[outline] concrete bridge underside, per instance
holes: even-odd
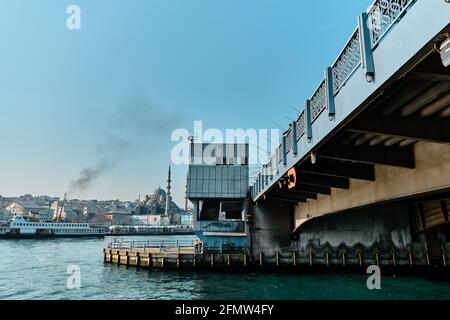
[[[342,242],[363,242],[368,239],[367,246],[386,238],[397,248],[407,249],[414,241],[414,237],[437,228],[445,233],[449,233],[450,185],[450,69],[443,66],[439,53],[434,50],[435,39],[433,39],[378,90],[325,138],[313,148],[309,156],[302,159],[285,175],[257,199],[251,222],[253,230],[252,246],[254,250],[269,248],[271,241],[280,247],[306,246],[320,238],[319,242],[337,245]],[[423,251],[430,251],[432,245],[423,237]],[[378,214],[383,231],[377,229],[375,221]],[[442,239],[441,243],[450,243],[450,234],[446,234],[448,239]],[[352,221],[365,220],[353,228]],[[442,32],[450,32],[448,25]],[[323,224],[329,220],[331,225]],[[361,234],[354,239],[355,234]]]

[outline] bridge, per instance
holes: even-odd
[[[442,249],[450,240],[448,213],[450,204],[450,67],[445,67],[440,52],[440,46],[450,38],[450,2],[445,0],[376,0],[368,11],[358,16],[358,26],[335,61],[325,69],[323,80],[305,103],[305,109],[283,134],[282,142],[268,164],[264,165],[250,191],[254,206],[249,216],[253,236],[251,243],[254,251],[263,250],[276,243],[281,247],[291,245],[292,239],[304,238],[303,245],[312,241],[324,242],[326,238],[336,246],[341,242],[357,242],[378,243],[387,237],[397,247],[405,248],[421,241],[415,236],[434,227],[442,227],[438,236]],[[422,239],[426,251],[432,251],[428,236]],[[340,231],[350,229],[357,232],[350,235]],[[381,223],[376,216],[383,217]],[[336,231],[331,237],[330,230]]]

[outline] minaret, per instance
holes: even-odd
[[[170,212],[171,196],[171,169],[169,165],[168,177],[167,184],[166,202],[165,212],[165,216],[168,217],[170,216]]]

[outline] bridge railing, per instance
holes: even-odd
[[[376,47],[383,37],[387,34],[391,27],[395,25],[402,17],[407,10],[416,0],[377,0],[371,7],[368,13],[369,18],[368,22],[370,26],[371,34],[371,42],[372,48]]]
[[[297,143],[308,132],[308,141],[311,141],[312,125],[328,107],[330,112],[330,117],[334,117],[334,100],[341,90],[360,67],[368,69],[367,62],[367,52],[371,55],[383,39],[394,27],[402,18],[408,10],[417,0],[376,0],[372,5],[367,12],[361,15],[359,25],[353,33],[333,64],[327,69],[325,76],[312,96],[305,106],[305,110],[301,112],[298,119],[294,122],[295,126],[295,133],[293,130],[293,126],[283,135],[283,139],[270,163],[272,171],[279,173],[281,167],[286,167],[287,154],[298,148],[292,136],[294,133]],[[263,169],[251,189],[254,198],[266,189],[265,177],[268,173]],[[370,81],[371,77],[366,78]],[[332,110],[330,104],[333,104]]]
[[[123,241],[115,239],[115,240],[108,243],[107,246],[108,249],[136,249],[157,248],[176,248],[191,247],[195,246],[195,241]]]

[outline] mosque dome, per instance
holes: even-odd
[[[152,194],[155,198],[166,197],[166,191],[165,191],[161,188],[160,187],[156,189],[155,190]]]

